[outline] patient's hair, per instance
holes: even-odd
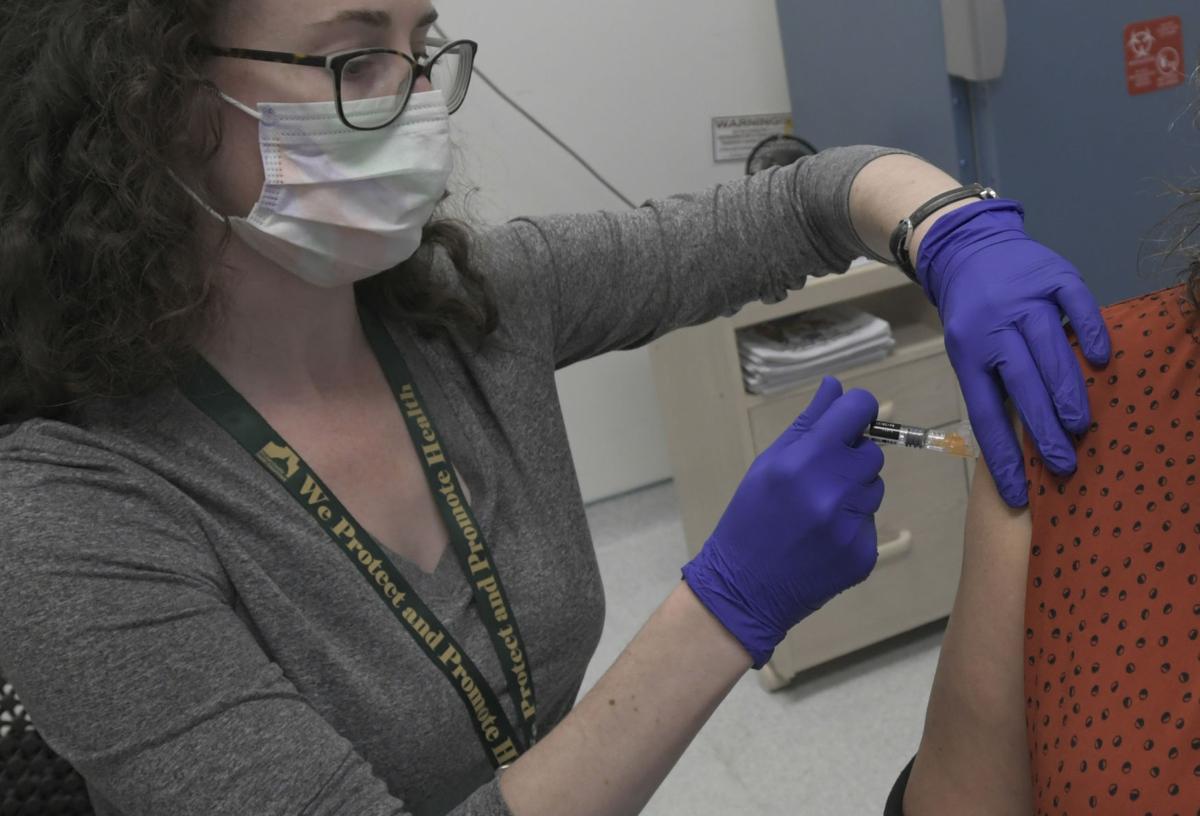
[[[192,347],[220,304],[209,276],[210,261],[198,244],[198,208],[169,175],[171,166],[200,167],[216,152],[221,138],[211,86],[203,75],[197,48],[225,0],[0,0],[0,196],[0,424],[41,416],[63,418],[72,404],[103,396],[134,396],[166,383],[193,354]],[[470,233],[457,222],[442,220],[427,226],[419,253],[395,269],[358,284],[359,293],[389,315],[426,332],[456,331],[466,339],[480,339],[496,326],[496,310],[487,279],[470,263]],[[444,276],[432,260],[444,252],[454,273]]]
[[[1182,200],[1165,225],[1174,225],[1175,237],[1168,240],[1168,248],[1164,254],[1167,259],[1177,258],[1183,260],[1185,265],[1181,274],[1186,280],[1186,292],[1193,306],[1200,307],[1200,243],[1196,240],[1200,225],[1200,178],[1194,178],[1186,183],[1168,185],[1171,192]],[[1193,126],[1200,130],[1200,95],[1192,103],[1197,107],[1192,122]],[[1192,83],[1196,91],[1200,92],[1200,74],[1196,74]]]
[[[1168,249],[1163,253],[1165,261],[1180,259],[1185,264],[1181,274],[1186,280],[1187,295],[1194,306],[1200,307],[1200,243],[1197,239],[1197,234],[1200,230],[1200,178],[1184,186],[1171,186],[1171,191],[1183,199],[1172,215],[1164,224],[1167,229],[1174,232],[1174,236],[1168,239]]]

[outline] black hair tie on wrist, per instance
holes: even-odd
[[[889,243],[890,252],[898,267],[913,281],[917,281],[916,271],[910,257],[908,244],[915,229],[931,215],[949,204],[965,199],[978,197],[985,200],[998,198],[997,193],[991,188],[976,183],[939,194],[924,203],[907,218],[900,221],[892,233]]]

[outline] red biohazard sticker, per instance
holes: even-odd
[[[1130,95],[1138,95],[1182,85],[1186,79],[1184,60],[1182,21],[1179,16],[1170,16],[1130,24],[1125,28],[1124,35],[1128,91]]]

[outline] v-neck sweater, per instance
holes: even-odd
[[[387,815],[503,816],[509,812],[462,700],[327,535],[268,472],[172,385],[139,396],[90,404],[67,421],[38,419],[0,429],[0,672],[12,682],[46,741],[84,775],[98,816]],[[836,149],[697,194],[652,201],[632,211],[519,219],[475,234],[472,255],[497,292],[501,327],[478,349],[454,335],[424,339],[403,324],[388,323],[464,480],[525,640],[543,734],[570,712],[603,627],[604,597],[556,389],[556,369],[612,350],[639,347],[672,329],[730,315],[751,300],[779,301],[811,276],[844,271],[854,257],[870,253],[850,223],[850,185],[863,165],[891,150],[856,146]],[[455,558],[444,558],[432,575],[400,561],[397,566],[480,668],[515,723],[504,675]],[[438,260],[448,282],[454,278],[445,258]]]

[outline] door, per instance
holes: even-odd
[[[796,133],[820,148],[851,144],[874,144],[908,149],[959,178],[971,176],[968,122],[962,83],[951,79],[947,73],[940,0],[907,0],[903,3],[868,0],[776,0]]]
[[[1008,35],[1006,61],[1000,80],[969,84],[981,178],[1002,193],[1026,204],[1028,231],[1077,265],[1101,303],[1109,303],[1176,282],[1159,255],[1165,247],[1162,225],[1180,201],[1166,194],[1166,183],[1184,184],[1200,165],[1200,134],[1193,123],[1200,90],[1190,78],[1200,40],[1200,6],[1176,0],[1150,2],[1075,0],[1036,3],[1007,0],[1006,7]],[[1177,86],[1131,95],[1127,81],[1128,60],[1135,59],[1135,71],[1143,67],[1139,54],[1154,58],[1163,49],[1161,69],[1177,73]],[[1165,31],[1134,23],[1174,15],[1182,19],[1182,49],[1177,49]]]
[[[1179,201],[1165,194],[1167,181],[1182,184],[1200,167],[1200,138],[1191,119],[1200,109],[1200,86],[1185,81],[1169,89],[1131,95],[1127,86],[1127,55],[1136,56],[1125,31],[1132,23],[1174,15],[1181,17],[1183,41],[1176,67],[1168,59],[1166,67],[1190,77],[1200,40],[1200,6],[1178,0],[1096,2],[1092,0],[913,0],[899,4],[874,0],[777,0],[796,131],[819,147],[859,143],[881,144],[910,149],[965,182],[980,180],[1025,203],[1029,232],[1073,261],[1103,304],[1167,285],[1176,280],[1159,255],[1167,243],[1163,224]],[[1006,25],[983,25],[981,37],[1007,35],[1001,78],[985,82],[968,82],[948,76],[946,29],[957,46],[963,35],[954,25],[943,26],[943,5],[1002,7]],[[1136,48],[1146,48],[1145,36],[1139,36]]]

